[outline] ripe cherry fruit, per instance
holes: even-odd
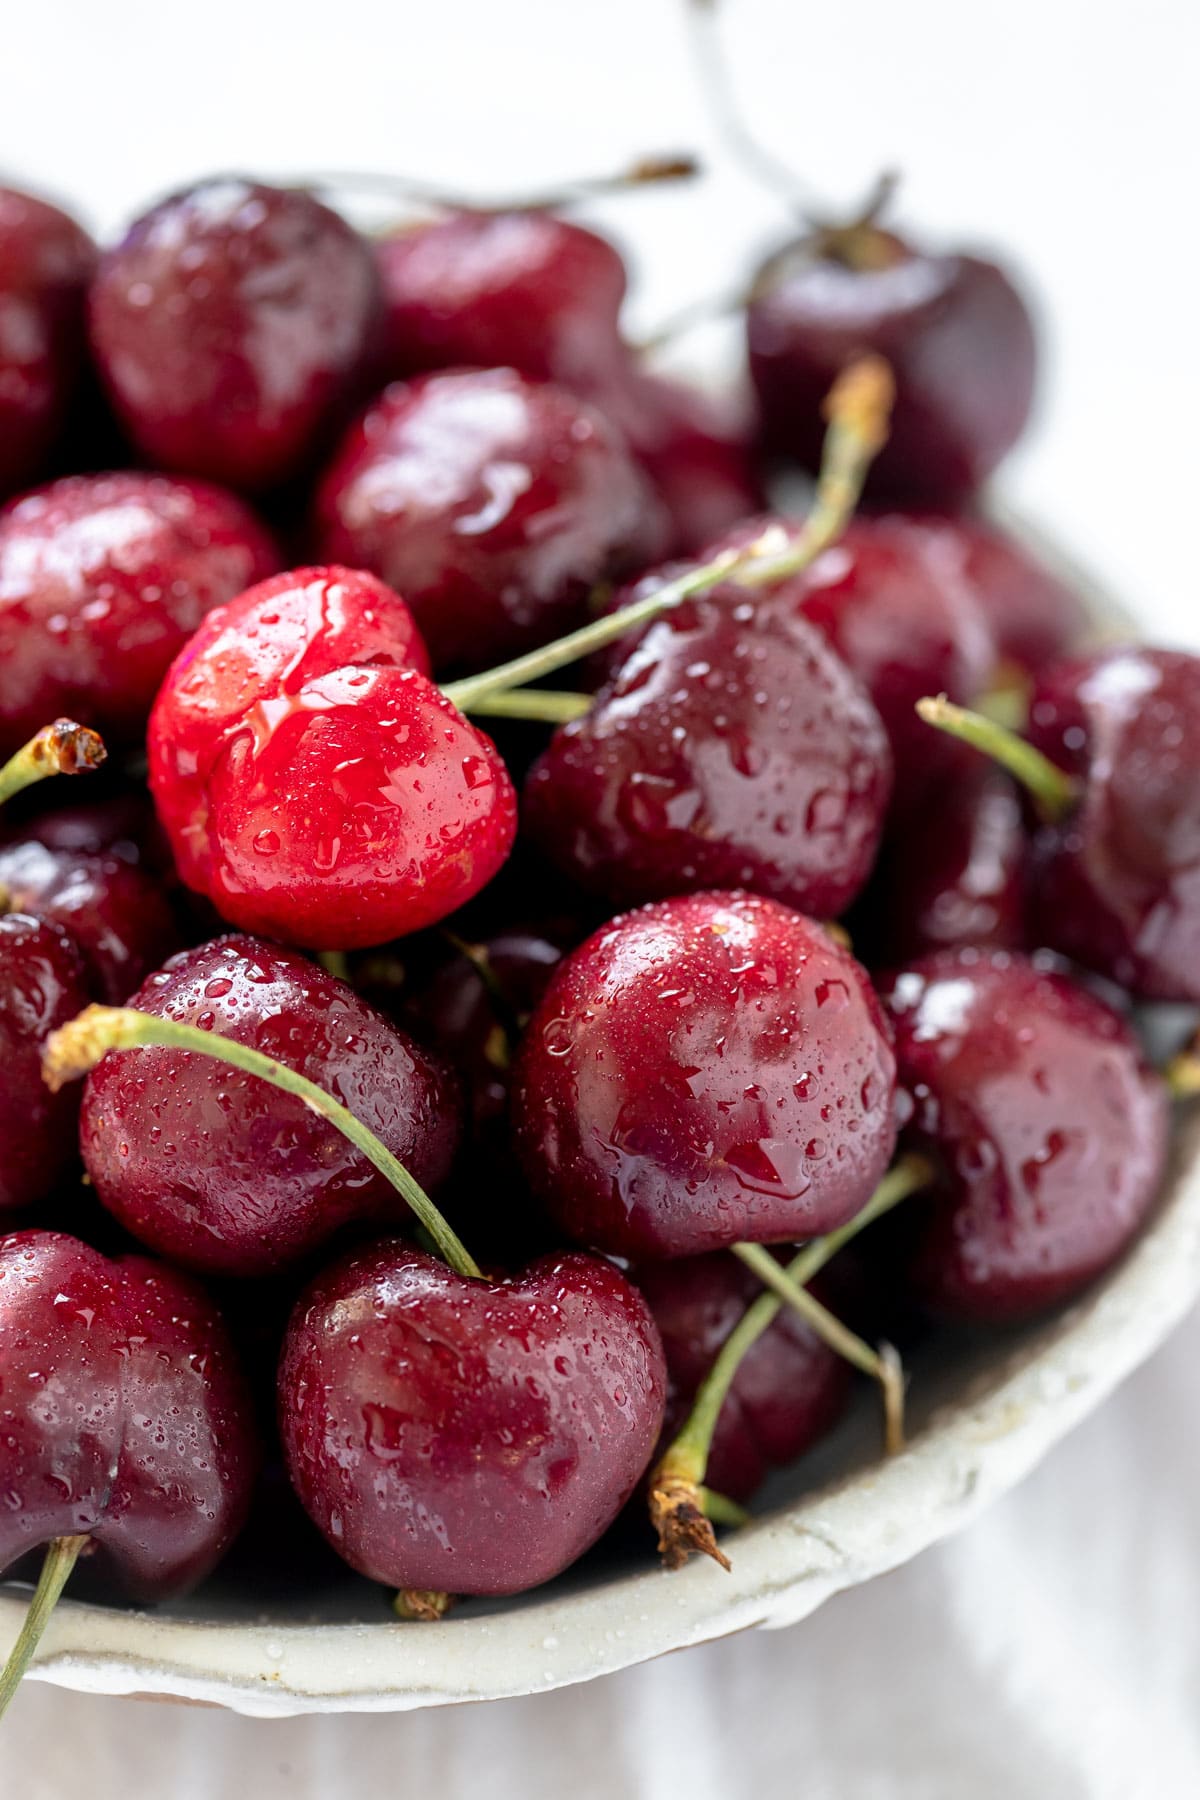
[[[41,1059],[49,1033],[79,1012],[90,998],[82,957],[68,933],[54,922],[11,911],[0,919],[0,1056],[5,1074],[0,1090],[0,1214],[31,1206],[49,1194],[75,1161],[77,1097],[67,1091],[53,1096],[41,1080]]]
[[[639,1259],[689,1255],[743,1241],[772,1243],[806,1238],[838,1227],[862,1208],[887,1166],[894,1141],[893,1060],[886,1025],[863,972],[820,926],[772,901],[742,894],[707,893],[663,901],[612,921],[561,962],[526,1032],[513,1073],[514,1134],[530,1185],[568,1236],[606,1252]]]
[[[88,990],[96,999],[115,1004],[124,1001],[150,970],[177,948],[180,931],[159,879],[118,855],[60,851],[31,840],[0,848],[0,900],[9,907],[56,923],[67,931],[82,955]]]

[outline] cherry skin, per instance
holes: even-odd
[[[0,1572],[57,1537],[85,1534],[91,1538],[99,1571],[124,1597],[146,1603],[187,1590],[208,1574],[231,1544],[246,1517],[259,1456],[250,1400],[221,1319],[203,1290],[176,1270],[136,1255],[111,1260],[66,1234],[25,1230],[0,1239],[0,1481],[19,1501],[0,1515]]]
[[[229,609],[217,609],[168,672],[151,717],[148,738],[150,786],[182,878],[236,927],[315,949],[348,949],[377,945],[444,919],[485,886],[506,859],[515,831],[515,801],[510,780],[494,747],[425,677],[423,646],[402,601],[371,576],[333,567],[301,570],[249,591]]]
[[[23,1209],[45,1198],[75,1162],[75,1124],[79,1098],[67,1089],[53,1096],[41,1078],[41,1054],[50,1033],[80,1012],[90,998],[80,952],[66,931],[47,920],[12,911],[0,919],[0,1056],[5,1074],[0,1090],[0,1214]]]
[[[279,1377],[280,1428],[293,1484],[311,1518],[343,1557],[362,1574],[393,1586],[474,1595],[511,1594],[547,1582],[578,1559],[605,1531],[642,1477],[664,1419],[665,1371],[660,1339],[645,1301],[623,1274],[602,1260],[575,1253],[541,1259],[511,1282],[469,1281],[404,1243],[384,1241],[354,1253],[319,1277],[297,1303],[285,1342]]]
[[[99,1199],[140,1242],[192,1268],[236,1277],[260,1276],[294,1263],[351,1221],[392,1220],[407,1213],[393,1188],[336,1130],[293,1096],[280,1094],[258,1078],[186,1051],[153,1047],[107,1056],[87,1079],[79,1128],[84,1160]],[[438,1187],[450,1170],[462,1126],[458,1087],[443,1061],[390,1024],[348,987],[297,953],[235,935],[183,952],[145,982],[131,1002],[140,1012],[201,1026],[266,1053],[334,1094],[370,1127],[425,1188]]]
[[[862,969],[819,926],[769,899],[712,892],[668,900],[617,918],[562,961],[528,1027],[513,1072],[514,1137],[531,1187],[569,1237],[611,1254],[650,1259],[685,1256],[743,1241],[790,1242],[836,1229],[862,1208],[887,1167],[894,1141],[893,1058],[885,1023]]]
[[[6,804],[0,815],[0,846],[34,840],[52,851],[93,856],[112,855],[162,874],[170,871],[170,856],[145,785],[121,778],[106,780],[105,773],[89,775],[85,800],[72,796],[72,788],[38,786]]]
[[[952,517],[922,514],[920,524],[941,534],[964,559],[964,572],[993,633],[1001,656],[1019,669],[1036,675],[1050,664],[1077,650],[1093,631],[1092,622],[1082,596],[1041,559],[1032,548],[989,521],[972,515]]]
[[[619,315],[626,288],[626,270],[618,250],[604,238],[547,210],[521,210],[504,212],[452,212],[381,239],[375,250],[383,292],[382,357],[387,379],[461,365],[514,368],[527,376],[587,389],[604,378],[620,356]]]
[[[821,404],[836,376],[852,358],[872,350],[887,359],[896,380],[896,397],[889,439],[872,466],[867,491],[874,496],[925,504],[958,504],[975,492],[1020,437],[1029,416],[1034,391],[1036,345],[1028,308],[1001,266],[968,254],[928,252],[872,225],[849,230],[815,233],[779,252],[758,273],[747,315],[749,354],[767,448],[816,471],[824,432]]]
[[[85,295],[97,255],[92,241],[79,225],[55,206],[11,188],[0,186],[0,496],[27,485],[39,475],[64,421],[83,361]]]
[[[639,567],[662,547],[664,523],[658,503],[614,427],[594,409],[558,386],[532,382],[509,368],[435,373],[387,389],[348,434],[322,481],[316,500],[318,547],[325,559],[372,570],[403,594],[428,645],[436,672],[483,670],[585,622],[589,598],[597,584]]]
[[[525,784],[523,825],[534,845],[573,880],[619,906],[715,887],[744,887],[825,918],[840,914],[863,886],[873,864],[891,791],[891,758],[883,724],[863,687],[815,629],[799,618],[758,620],[758,596],[718,594],[700,603],[689,603],[652,625],[584,716],[559,728]]]
[[[268,535],[239,500],[203,483],[132,473],[66,477],[11,504],[0,517],[0,748],[9,754],[54,716],[77,717],[101,732],[111,746],[139,743],[158,687],[170,663],[209,610],[278,568],[279,556]]]
[[[92,351],[118,415],[138,451],[155,466],[201,476],[247,492],[272,487],[302,469],[359,380],[378,314],[378,279],[369,247],[342,219],[307,192],[219,177],[174,194],[135,221],[120,244],[103,256],[89,296]]]
[[[179,930],[170,905],[158,881],[146,871],[115,854],[94,855],[53,850],[33,840],[0,848],[0,891],[10,907],[50,920],[67,930],[81,953],[92,998],[110,1004],[122,1004],[147,973],[178,947]]]
[[[940,1174],[929,1199],[912,1201],[897,1222],[909,1232],[908,1278],[918,1296],[938,1314],[994,1324],[1027,1317],[1071,1297],[1119,1257],[1156,1201],[1167,1155],[1169,1120],[1165,1085],[1146,1062],[1132,1028],[1115,1010],[1064,974],[1009,952],[959,949],[924,958],[893,975],[882,994],[895,1027],[898,1082],[911,1114],[902,1139],[932,1158]]]
[[[1055,665],[1044,673],[1031,698],[1028,737],[1042,752],[1081,782],[1079,802],[1061,823],[1044,826],[1035,840],[1032,885],[1035,921],[1041,941],[1145,998],[1196,1002],[1200,991],[1200,657],[1133,646]]]
[[[719,1413],[708,1456],[705,1484],[740,1504],[751,1500],[772,1469],[793,1463],[832,1428],[844,1408],[851,1387],[851,1368],[791,1308],[784,1308],[741,1360]],[[645,1266],[634,1273],[662,1335],[668,1374],[668,1395],[662,1447],[670,1443],[687,1417],[696,1394],[726,1340],[763,1289],[753,1273],[729,1254],[716,1253]]]

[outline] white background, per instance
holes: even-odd
[[[790,1632],[715,1646],[569,1694],[446,1715],[269,1725],[28,1688],[5,1726],[0,1791],[23,1800],[226,1800],[244,1793],[326,1800],[419,1791],[540,1800],[543,1794],[894,1800],[1191,1800],[1200,1790],[1200,1456],[1197,1451],[1199,1323],[1195,1323],[1025,1487],[963,1538]],[[1043,310],[1048,363],[1038,427],[1003,484],[1147,618],[1149,634],[1197,645],[1197,217],[1196,88],[1200,67],[1200,12],[1191,0],[841,0],[728,0],[726,33],[739,84],[769,141],[835,202],[853,203],[882,164],[905,170],[902,216],[936,240],[1003,242],[1029,278]],[[407,171],[489,194],[616,166],[643,150],[691,146],[720,161],[692,75],[680,0],[239,0],[12,4],[4,10],[0,169],[71,197],[107,233],[159,191],[215,168],[288,175],[333,167]],[[632,321],[646,328],[698,293],[725,290],[785,225],[775,200],[726,163],[698,190],[631,197],[601,214],[632,248],[642,278]]]

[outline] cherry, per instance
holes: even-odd
[[[619,316],[626,289],[626,269],[618,250],[606,239],[548,210],[525,209],[510,211],[457,211],[414,225],[377,242],[376,255],[383,291],[383,360],[389,379],[460,365],[515,368],[524,375],[586,389],[605,379],[620,356]]]
[[[204,476],[242,491],[272,487],[303,468],[360,377],[378,314],[378,280],[370,248],[343,220],[307,192],[227,177],[211,179],[169,196],[135,221],[120,244],[103,255],[89,296],[92,349],[118,415],[140,453],[158,467]]]
[[[923,528],[934,530],[963,557],[964,572],[994,635],[1000,655],[1021,669],[1036,675],[1049,664],[1075,650],[1093,631],[1084,599],[1025,542],[1018,540],[990,521],[974,516],[925,515],[919,517]]]
[[[822,441],[821,401],[832,380],[851,357],[870,349],[888,359],[896,379],[896,403],[891,434],[872,470],[867,492],[892,499],[954,505],[974,493],[1019,438],[1030,414],[1037,350],[1028,308],[1005,270],[993,261],[964,253],[936,253],[870,223],[844,228],[817,228],[771,257],[758,272],[746,314],[750,367],[761,410],[764,441],[770,450],[815,469]]]
[[[899,970],[882,993],[895,1028],[898,1083],[910,1114],[903,1140],[935,1161],[939,1175],[929,1199],[909,1207],[908,1275],[921,1298],[938,1313],[990,1323],[1025,1317],[1071,1297],[1116,1259],[1128,1245],[1156,1199],[1167,1151],[1168,1108],[1165,1084],[1148,1066],[1131,1027],[1114,1009],[1061,973],[1009,952],[961,949],[937,953]]]
[[[152,968],[176,948],[179,932],[170,906],[158,883],[146,872],[116,855],[92,855],[51,850],[35,841],[0,847],[0,892],[10,908],[49,919],[65,928],[81,950],[92,994],[113,1004],[124,1000]]]
[[[478,670],[511,653],[546,641],[587,617],[587,601],[597,583],[626,573],[661,548],[663,521],[651,491],[614,428],[594,409],[557,386],[533,383],[509,368],[436,373],[387,388],[345,439],[317,492],[318,546],[326,559],[373,570],[406,597],[429,648],[435,670]]]
[[[297,1261],[353,1220],[393,1220],[405,1210],[388,1181],[297,1098],[277,1095],[255,1076],[222,1067],[184,1049],[153,1047],[105,1058],[87,1079],[81,1117],[81,1141],[86,1166],[99,1199],[139,1241],[191,1268],[240,1277],[264,1274]],[[461,1130],[461,1106],[455,1081],[441,1059],[418,1046],[342,983],[299,954],[233,935],[182,953],[144,983],[131,1002],[140,1013],[197,1025],[258,1049],[340,1096],[426,1187],[437,1187],[449,1172]]]
[[[101,1571],[125,1596],[145,1603],[192,1587],[220,1561],[246,1517],[258,1456],[249,1398],[221,1320],[203,1291],[182,1274],[137,1255],[111,1260],[65,1234],[26,1230],[0,1240],[0,1482],[12,1501],[0,1514],[0,1571],[9,1569],[31,1550],[50,1545],[46,1583],[35,1600],[31,1625],[0,1680],[0,1711],[11,1697],[44,1621],[48,1586],[60,1587],[74,1557],[88,1547]]]
[[[153,699],[168,666],[208,611],[278,567],[278,555],[264,529],[235,497],[200,483],[129,473],[64,478],[10,505],[0,516],[0,746],[14,747],[56,712],[75,713],[116,743],[139,742]]]
[[[52,204],[0,185],[0,496],[26,485],[40,473],[63,423],[83,361],[85,295],[97,254],[90,238],[75,221]]]
[[[318,1278],[297,1303],[285,1342],[279,1377],[280,1426],[292,1480],[309,1515],[351,1565],[370,1578],[408,1589],[492,1595],[519,1592],[551,1579],[583,1554],[612,1522],[644,1471],[662,1424],[666,1374],[658,1333],[644,1299],[618,1269],[579,1252],[542,1259],[513,1281],[469,1281],[404,1243],[386,1240],[350,1255]]]
[[[0,845],[34,840],[54,852],[95,856],[111,855],[161,874],[170,871],[171,859],[148,792],[144,784],[119,777],[111,781],[102,779],[89,785],[87,803],[69,798],[33,806],[17,803],[0,815]]]
[[[531,840],[558,868],[614,904],[631,904],[724,885],[745,887],[821,916],[836,916],[853,899],[871,871],[891,790],[891,760],[884,726],[861,685],[817,632],[802,619],[756,614],[764,599],[721,589],[654,622],[585,716],[563,725],[530,773],[524,789],[524,823]]]
[[[860,1210],[885,1169],[893,1143],[893,1058],[882,1015],[859,966],[817,925],[769,899],[713,892],[667,900],[616,919],[562,961],[530,1023],[513,1069],[514,1137],[531,1186],[569,1236],[606,1252],[640,1259],[689,1255],[745,1240],[777,1243],[831,1230]]]
[[[494,748],[424,676],[424,649],[402,601],[371,576],[334,567],[302,570],[261,585],[211,615],[166,676],[150,722],[148,744],[151,789],[181,875],[234,926],[327,951],[376,945],[440,920],[482,888],[504,860],[515,832],[515,803],[510,781]]]
[[[0,919],[0,1057],[5,1071],[0,1093],[0,1213],[28,1207],[43,1199],[75,1162],[76,1099],[67,1092],[52,1096],[41,1080],[41,1058],[49,1032],[71,1019],[90,998],[81,955],[69,933],[50,921],[11,911]]]
[[[719,1412],[708,1455],[706,1483],[720,1494],[740,1503],[751,1499],[772,1469],[794,1462],[832,1427],[844,1407],[850,1389],[850,1366],[797,1314],[785,1308],[744,1355]],[[720,1350],[762,1287],[752,1273],[731,1255],[716,1253],[642,1267],[634,1274],[662,1336],[668,1374],[668,1396],[663,1444],[672,1441]]]

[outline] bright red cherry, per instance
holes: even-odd
[[[0,918],[0,1057],[5,1073],[0,1089],[0,1214],[30,1206],[46,1197],[75,1161],[75,1121],[79,1102],[69,1089],[52,1096],[41,1077],[41,1056],[49,1033],[76,1015],[90,1000],[81,955],[67,932],[50,921],[14,911]]]
[[[387,388],[345,439],[320,487],[316,501],[320,553],[329,560],[372,570],[403,594],[421,629],[437,672],[482,670],[586,621],[588,600],[599,582],[629,573],[662,547],[663,518],[651,490],[616,431],[599,412],[558,386],[532,382],[509,368],[436,373]]]
[[[510,780],[491,742],[462,716],[423,674],[424,652],[404,603],[374,578],[334,567],[301,570],[249,591],[229,609],[217,609],[170,669],[153,712],[148,739],[151,788],[182,876],[233,925],[313,949],[346,949],[379,944],[443,919],[482,888],[505,860],[515,831],[515,802]]]
[[[0,893],[14,909],[48,919],[67,930],[82,955],[88,986],[95,999],[111,1004],[123,1003],[148,972],[176,949],[180,935],[174,914],[158,880],[119,855],[58,851],[32,840],[0,848]]]
[[[51,717],[76,716],[117,745],[139,742],[156,692],[171,661],[210,610],[278,568],[279,556],[268,535],[239,500],[205,484],[137,473],[66,477],[11,504],[0,516],[0,747],[14,749]]]
[[[0,1510],[0,1573],[58,1537],[88,1535],[99,1575],[125,1597],[145,1603],[190,1589],[218,1563],[246,1518],[259,1454],[249,1398],[221,1319],[202,1288],[167,1266],[136,1255],[111,1260],[65,1234],[28,1230],[0,1238],[0,1481],[11,1502]]]
[[[831,1429],[844,1408],[851,1385],[851,1368],[796,1313],[785,1307],[742,1358],[720,1410],[708,1455],[705,1483],[726,1497],[744,1504],[752,1498],[772,1469],[793,1463]],[[762,1288],[753,1273],[729,1254],[716,1253],[640,1267],[634,1274],[662,1336],[668,1374],[668,1397],[663,1443],[668,1444],[685,1421],[695,1395],[720,1350]]]
[[[258,1276],[299,1260],[352,1220],[393,1220],[404,1210],[393,1189],[332,1126],[258,1078],[189,1052],[155,1047],[109,1056],[88,1077],[80,1120],[85,1163],[99,1199],[139,1241],[189,1267],[236,1276]],[[456,1084],[442,1060],[394,1027],[343,983],[295,952],[243,937],[228,937],[183,953],[146,981],[130,1003],[140,1012],[206,1028],[263,1052],[334,1094],[374,1131],[425,1188],[437,1187],[449,1172],[461,1130],[461,1104]]]
[[[27,485],[39,475],[61,427],[83,362],[85,295],[97,255],[91,239],[68,215],[46,202],[8,187],[0,187],[0,496]]]
[[[1132,1028],[1114,1009],[1061,973],[1007,952],[963,950],[938,953],[893,975],[883,995],[895,1027],[898,1081],[911,1115],[903,1140],[932,1158],[939,1175],[929,1198],[911,1200],[897,1222],[910,1233],[909,1276],[920,1298],[940,1313],[993,1323],[1024,1317],[1071,1297],[1119,1256],[1142,1225],[1158,1194],[1167,1151],[1169,1118],[1165,1084],[1147,1064]]]
[[[1076,801],[1061,822],[1043,827],[1035,841],[1032,891],[1037,934],[1042,942],[1146,998],[1200,1001],[1200,658],[1180,652],[1132,647],[1105,651],[1047,669],[1037,685],[1030,704],[1029,735],[1036,747],[1079,782]]]
[[[361,376],[379,303],[378,279],[369,247],[341,218],[308,193],[229,177],[208,180],[163,200],[134,223],[120,244],[103,256],[90,294],[92,350],[119,416],[140,453],[157,466],[203,476],[242,491],[272,487],[304,468]]]
[[[794,616],[758,617],[759,596],[722,590],[674,611],[651,626],[585,715],[559,728],[525,783],[523,824],[532,842],[563,872],[617,906],[715,887],[745,887],[824,918],[839,915],[862,887],[872,867],[891,791],[891,757],[882,721],[860,683],[812,625]]]
[[[806,1238],[834,1229],[860,1211],[886,1169],[894,1142],[893,1061],[886,1025],[862,969],[817,924],[766,898],[712,892],[667,900],[616,919],[562,961],[527,1029],[513,1073],[515,1139],[531,1186],[570,1238],[634,1259],[690,1255],[741,1241],[778,1242]]]
[[[958,503],[973,494],[1020,437],[1028,418],[1034,391],[1036,344],[1028,309],[1008,275],[997,263],[968,254],[928,252],[872,224],[814,232],[770,258],[756,278],[747,316],[750,367],[760,403],[765,445],[815,471],[824,432],[821,404],[834,379],[852,358],[872,350],[887,359],[896,379],[896,398],[889,440],[873,464],[867,491],[889,499],[938,505]]]
[[[285,1342],[279,1378],[280,1427],[293,1483],[309,1515],[344,1558],[367,1577],[398,1587],[481,1595],[516,1593],[552,1579],[597,1541],[629,1497],[655,1448],[663,1417],[665,1374],[661,1344],[648,1307],[633,1285],[611,1264],[577,1253],[542,1259],[510,1282],[468,1280],[404,1243],[385,1241],[354,1253],[317,1279],[297,1304]]]
[[[525,375],[589,390],[620,358],[619,315],[626,288],[626,270],[618,250],[604,238],[547,210],[532,209],[503,212],[454,212],[412,226],[377,242],[376,255],[383,291],[383,360],[389,379],[460,365],[515,368]]]

